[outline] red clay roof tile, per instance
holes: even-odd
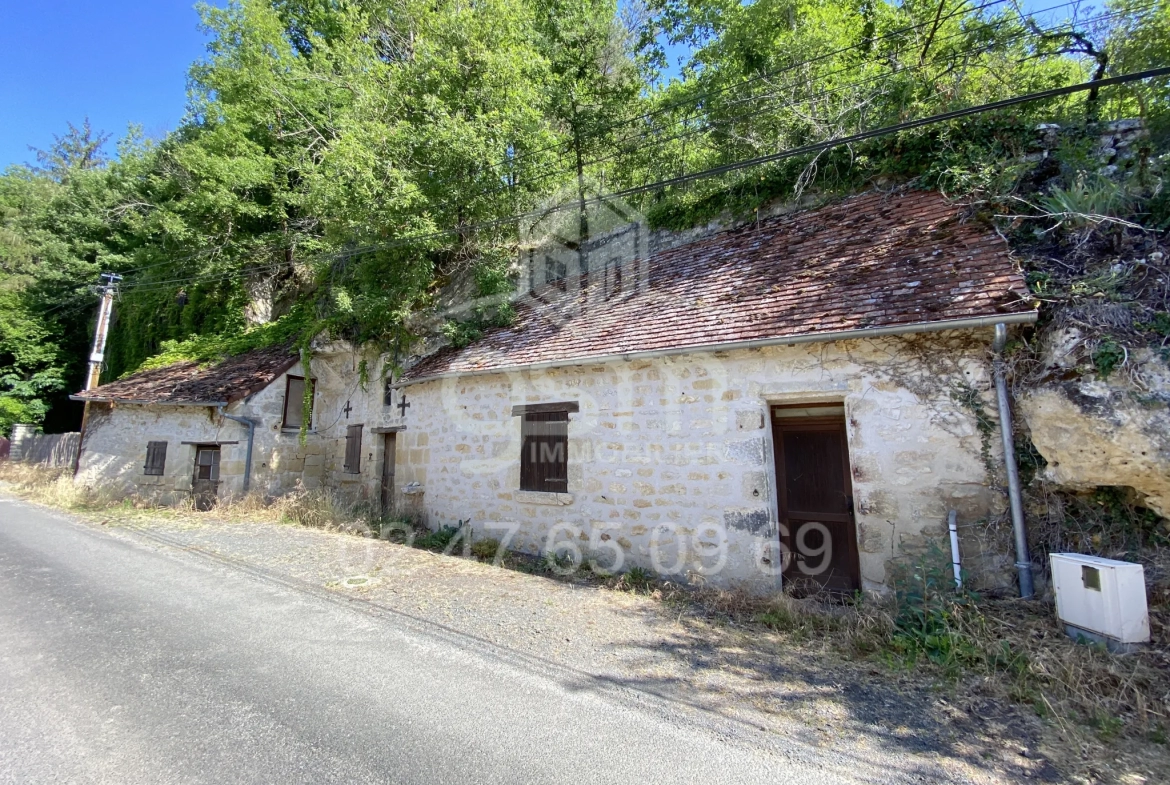
[[[899,326],[1034,311],[1024,282],[1003,240],[978,222],[962,223],[961,209],[934,192],[913,191],[896,194],[866,193],[817,210],[762,220],[659,253],[644,263],[649,273],[635,284],[633,273],[623,275],[623,291],[608,299],[598,275],[574,290],[543,289],[518,301],[514,326],[492,330],[464,349],[447,348],[425,358],[404,373],[405,380],[621,354],[810,335],[858,329]]]
[[[228,358],[210,367],[193,362],[182,362],[161,368],[144,371],[72,396],[77,400],[181,404],[227,403],[247,397],[265,388],[298,361],[298,355],[286,345],[258,349]]]

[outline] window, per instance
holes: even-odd
[[[352,425],[347,427],[346,434],[345,457],[343,467],[344,472],[354,474],[360,474],[362,430],[363,425]]]
[[[146,459],[144,470],[144,475],[160,476],[164,475],[166,454],[168,442],[164,441],[150,441],[147,445]]]
[[[545,257],[545,274],[544,279],[546,284],[554,284],[564,288],[566,277],[567,279],[567,265],[565,261],[546,254]]]
[[[389,407],[393,405],[393,376],[387,375],[384,380],[383,400],[383,404],[385,407]]]
[[[298,376],[288,375],[287,378],[282,427],[286,428],[301,429],[305,413],[309,416],[308,427],[312,428],[312,413],[313,399],[309,402],[308,412],[305,411],[304,403],[306,378]],[[314,383],[311,379],[308,383],[311,389]],[[309,394],[312,396],[312,389]]]
[[[220,446],[197,446],[196,455],[194,479],[200,481],[219,482]]]
[[[569,413],[578,411],[578,403],[543,404],[514,407],[512,414],[522,416],[520,489],[526,491],[564,493],[568,491],[567,473],[568,455],[568,429]]]

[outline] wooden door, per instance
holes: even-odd
[[[192,490],[195,508],[199,510],[210,510],[216,505],[219,483],[220,449],[218,445],[209,446],[201,445],[196,448]]]
[[[784,583],[800,594],[821,591],[852,593],[860,588],[857,546],[843,405],[831,406],[773,407],[773,425],[781,534],[786,556],[783,568]]]
[[[392,432],[384,434],[383,463],[381,481],[381,511],[384,516],[393,512],[393,500],[396,451],[396,434]]]

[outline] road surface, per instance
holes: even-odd
[[[804,747],[702,712],[516,658],[488,644],[363,607],[365,603],[295,585],[129,533],[112,531],[0,497],[0,782],[217,783],[554,783],[835,783],[898,779],[895,771],[877,772],[840,752]]]

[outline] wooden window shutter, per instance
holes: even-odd
[[[144,475],[160,476],[164,475],[166,454],[168,442],[164,441],[149,441],[147,447],[146,459],[144,470]]]
[[[530,491],[564,493],[568,491],[567,473],[568,453],[568,410],[554,411],[528,411],[524,413],[522,423],[521,490]]]
[[[313,390],[314,380],[306,380],[304,377],[289,375],[286,378],[286,391],[282,423],[282,427],[300,429],[306,413],[309,417],[308,428],[312,428],[312,412],[315,390]],[[306,384],[310,385],[310,404],[307,412],[305,411],[304,400]]]
[[[345,472],[355,474],[360,473],[362,432],[363,425],[352,425],[347,427],[346,432],[345,458],[343,468]]]

